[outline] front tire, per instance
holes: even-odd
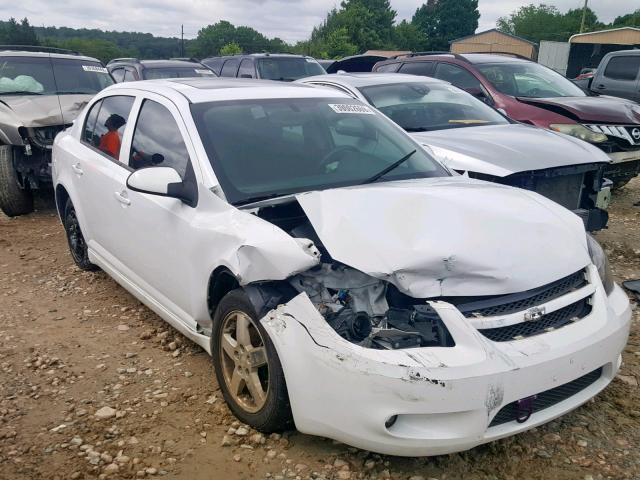
[[[63,223],[67,237],[70,252],[75,263],[81,270],[88,271],[92,271],[99,270],[97,266],[90,262],[88,255],[88,248],[81,230],[75,209],[70,199],[68,199],[65,206]]]
[[[212,336],[212,356],[217,380],[227,404],[238,419],[256,429],[265,433],[285,430],[292,427],[293,423],[288,394],[284,374],[276,350],[267,333],[262,326],[249,299],[242,289],[237,289],[230,292],[220,301],[214,316]]]
[[[18,175],[14,168],[14,157],[17,153],[15,147],[8,145],[0,145],[0,208],[8,217],[13,217],[30,213],[34,210],[34,203],[32,191],[27,188],[22,188],[19,183]]]

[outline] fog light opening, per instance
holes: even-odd
[[[385,427],[388,429],[392,427],[396,422],[398,418],[398,416],[397,415],[393,415],[387,419],[385,423]]]

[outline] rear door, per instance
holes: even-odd
[[[109,259],[109,252],[113,251],[122,233],[118,227],[119,211],[124,205],[118,200],[119,187],[130,173],[127,165],[121,161],[122,145],[129,121],[129,117],[136,97],[127,95],[115,95],[103,98],[92,106],[86,118],[81,137],[81,143],[75,155],[75,162],[71,167],[74,173],[73,183],[76,194],[76,209],[80,210],[85,222],[82,226],[89,248],[104,259]]]
[[[591,89],[597,93],[605,95],[610,95],[625,98],[636,101],[640,101],[640,93],[639,89],[640,75],[640,55],[616,55],[609,58],[606,64],[598,68],[596,75],[592,83]]]

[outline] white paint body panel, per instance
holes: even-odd
[[[577,324],[519,342],[491,343],[479,333],[477,328],[511,324],[517,318],[467,319],[451,304],[432,302],[456,342],[456,346],[384,351],[362,348],[341,338],[325,321],[303,293],[261,319],[276,348],[284,370],[296,426],[305,433],[328,436],[362,448],[397,455],[433,455],[461,450],[527,429],[561,415],[592,397],[614,377],[628,333],[630,318],[628,299],[618,287],[608,298],[587,253],[584,228],[577,216],[535,193],[460,177],[386,183],[302,194],[296,196],[325,246],[338,261],[390,282],[416,297],[447,295],[481,295],[516,292],[543,285],[587,267],[590,284],[582,290],[545,304],[549,312],[561,307],[578,295],[591,295],[593,310]],[[111,86],[95,98],[116,94],[136,96],[130,119],[136,118],[143,98],[151,98],[169,109],[183,136],[198,184],[198,205],[194,209],[175,199],[138,193],[125,188],[129,171],[123,158],[113,161],[79,141],[87,109],[72,127],[56,137],[53,153],[53,176],[55,188],[64,188],[75,206],[92,261],[174,327],[210,353],[211,314],[206,301],[211,273],[221,267],[229,270],[242,286],[263,280],[281,281],[319,265],[320,254],[310,240],[295,238],[246,210],[239,210],[226,202],[190,115],[189,101],[223,101],[235,98],[337,97],[340,93],[257,81],[244,88],[198,89],[166,80]],[[524,425],[510,423],[490,430],[487,426],[501,405],[575,379],[602,365],[604,377],[583,392],[534,416]],[[129,121],[123,137],[123,152],[129,152],[134,121]],[[387,430],[383,424],[391,415],[401,415],[396,427]]]

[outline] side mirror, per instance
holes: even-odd
[[[184,182],[177,171],[170,167],[150,167],[137,170],[130,174],[126,182],[128,189],[141,193],[179,199],[188,205],[194,207],[197,201],[197,194],[193,185]]]

